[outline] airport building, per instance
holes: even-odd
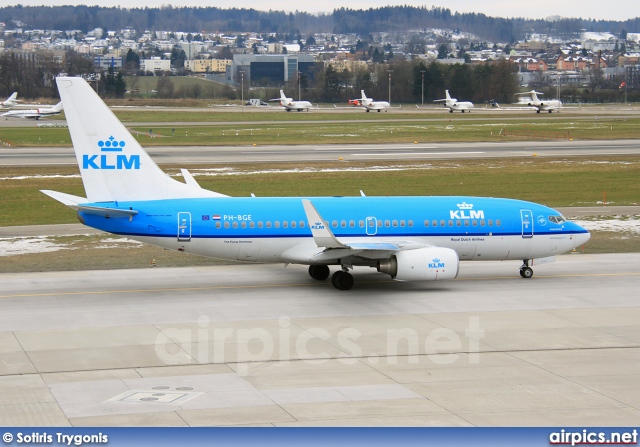
[[[313,56],[304,54],[288,55],[290,54],[269,55],[247,54],[239,54],[233,56],[233,62],[227,69],[227,78],[240,84],[242,77],[247,85],[259,85],[263,86],[270,85],[279,86],[287,82],[296,78],[297,72],[301,72],[309,78],[313,78],[316,72],[321,66],[315,60]]]

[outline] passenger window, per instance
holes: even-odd
[[[478,225],[478,221],[477,220],[473,220],[472,222],[472,226],[476,227]]]
[[[464,222],[464,226],[467,227],[469,227],[470,223],[469,220],[465,220]]]
[[[280,228],[280,223],[279,221],[275,221],[274,223],[274,227],[276,228]]]
[[[459,227],[463,224],[461,222],[460,220],[456,220],[456,226]]]
[[[258,223],[258,228],[263,228],[263,223],[264,222],[260,221]]]
[[[291,228],[296,228],[296,223],[297,222],[293,221],[291,223]]]
[[[429,227],[429,221],[427,220],[424,221],[424,226],[427,227]]]
[[[394,227],[398,227],[398,222],[397,220],[393,220],[392,222],[392,226]]]
[[[484,227],[485,225],[485,220],[480,220],[480,226]]]
[[[305,226],[305,225],[304,221],[300,221],[299,223],[299,227],[302,228],[306,227]]]
[[[382,220],[378,220],[377,223],[377,227],[379,227],[379,228],[383,226],[383,222]]]
[[[494,220],[490,219],[488,221],[488,226],[493,226],[493,221]]]
[[[230,226],[229,222],[224,222],[224,226],[227,230]]]
[[[221,224],[218,220],[218,222],[216,222],[216,228],[219,229],[221,228]]]
[[[341,226],[342,228],[346,228],[347,225],[345,220],[342,220],[341,222]]]
[[[500,226],[501,224],[501,223],[500,219],[497,219],[496,222],[496,226]]]
[[[438,223],[437,224],[437,220],[433,220],[432,222],[432,226],[437,227]]]
[[[369,223],[369,227],[373,227],[374,226],[374,222],[373,220],[369,220],[368,223]]]
[[[271,221],[267,221],[266,224],[266,228],[271,228],[272,226],[272,225]]]
[[[440,221],[440,226],[443,227],[445,226],[445,221],[443,220]]]
[[[363,220],[359,220],[359,227],[362,228],[364,227],[364,222]]]
[[[448,222],[448,226],[451,227],[453,227],[453,220],[449,220]]]
[[[233,222],[232,225],[233,228],[238,228],[238,222]]]
[[[250,228],[255,228],[255,224],[252,220],[250,223]]]
[[[413,227],[413,221],[411,220],[408,221],[408,226],[411,227]]]
[[[282,225],[283,227],[284,228],[288,228],[288,223],[287,221],[283,221]]]
[[[355,222],[352,220],[350,220],[349,223],[350,228],[354,228],[355,226]]]
[[[390,226],[390,222],[389,220],[385,220],[385,227],[389,227]]]
[[[405,221],[403,220],[400,221],[400,226],[403,227],[405,227]]]
[[[338,222],[337,220],[333,220],[332,222],[332,226],[333,228],[337,228],[338,226]]]
[[[241,224],[242,229],[243,228],[246,228],[246,222],[243,221]]]

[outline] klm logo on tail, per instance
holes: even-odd
[[[132,155],[128,156],[122,153],[126,143],[123,141],[118,141],[111,135],[106,141],[99,140],[98,145],[102,153],[93,155],[82,154],[82,169],[108,170],[115,169],[119,170],[126,169],[124,170],[140,169],[140,155]]]

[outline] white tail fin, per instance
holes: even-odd
[[[219,197],[223,195],[176,181],[162,172],[136,140],[99,97],[84,79],[76,77],[65,77],[56,79],[74,149],[88,200],[94,202],[153,200],[183,198]]]
[[[363,90],[361,90],[361,98],[362,100],[366,100],[368,99],[365,94],[365,91]]]
[[[446,98],[447,101],[451,101],[452,98],[451,98],[448,90],[445,90]]]
[[[14,105],[17,101],[18,103],[17,98],[17,92],[13,92],[10,97],[6,100],[6,103],[14,103]]]
[[[288,99],[285,95],[283,91],[284,90],[280,90],[281,99],[283,100],[287,100]]]
[[[63,105],[62,101],[57,104],[50,110],[53,112],[61,112],[63,109]]]

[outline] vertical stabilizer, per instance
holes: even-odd
[[[365,91],[363,90],[361,90],[361,98],[364,102],[365,101],[368,99],[365,94]]]
[[[88,200],[94,202],[152,200],[183,198],[214,197],[222,195],[176,181],[162,172],[136,140],[88,84],[84,79],[76,77],[60,77],[56,79],[74,149]]]
[[[451,98],[448,90],[445,90],[446,98],[447,101],[451,101],[452,98]]]

